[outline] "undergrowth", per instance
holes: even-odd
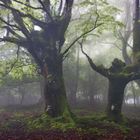
[[[106,133],[109,133],[106,131],[115,131],[113,130],[119,131],[122,133],[127,134],[127,133],[132,130],[128,127],[127,123],[128,123],[126,119],[121,123],[118,124],[114,122],[109,120],[104,114],[95,114],[91,116],[79,117],[74,118],[74,121],[70,121],[70,119],[65,117],[61,117],[53,118],[50,117],[46,114],[42,114],[40,117],[36,118],[31,118],[27,120],[26,121],[28,130],[31,131],[38,129],[39,130],[59,130],[65,132],[65,131],[74,130],[78,132],[87,133],[93,133],[99,135]]]

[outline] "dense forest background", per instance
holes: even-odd
[[[85,48],[87,52],[93,59],[97,65],[105,65],[106,67],[110,67],[113,60],[116,57],[128,63],[129,59],[132,59],[132,50],[133,42],[132,40],[133,36],[132,32],[133,24],[134,2],[126,1],[120,2],[116,2],[108,1],[110,8],[106,11],[108,18],[107,25],[103,25],[106,27],[100,27],[92,33],[86,37]],[[35,68],[33,60],[28,55],[26,51],[21,48],[19,52],[19,58],[12,70],[9,68],[11,68],[13,64],[11,64],[17,52],[15,47],[10,44],[4,44],[1,48],[1,75],[5,75],[1,79],[1,105],[22,105],[35,104],[44,99],[41,92],[43,87],[42,84],[42,80],[39,75],[38,70]],[[108,83],[107,79],[102,76],[96,72],[92,71],[86,59],[80,50],[79,44],[75,44],[70,51],[69,55],[65,58],[64,63],[64,77],[66,86],[68,101],[69,99],[70,103],[75,105],[80,102],[84,102],[91,105],[97,102],[101,103],[106,104],[107,100],[107,95]],[[130,82],[125,89],[125,94],[124,105],[139,106],[140,101],[139,96],[139,86],[137,82]],[[83,21],[84,23],[81,23],[77,20],[80,20],[79,13],[73,15],[73,21],[72,21],[67,34],[68,38],[68,44],[77,35],[74,33],[79,31],[81,27],[78,24],[86,24],[83,26],[93,26],[87,24],[93,24],[91,23],[85,23],[89,21]],[[76,5],[74,8],[78,8],[81,13],[84,6],[82,6],[88,4],[88,2],[80,2],[81,7]],[[101,4],[102,8],[100,12],[104,12],[104,8],[108,8],[107,4]],[[92,16],[85,12],[82,16]],[[36,30],[40,30],[38,26],[35,26]],[[108,15],[111,10],[112,15]],[[115,23],[114,27],[111,25]],[[10,69],[10,73],[8,70]],[[99,14],[105,14],[101,13]]]

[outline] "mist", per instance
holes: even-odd
[[[120,0],[116,1],[110,0],[52,0],[54,1],[46,0],[0,0],[0,92],[0,140],[21,140],[23,139],[34,140],[109,140],[140,139],[140,45],[140,7],[139,0]]]

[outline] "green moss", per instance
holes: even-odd
[[[138,51],[133,54],[133,59],[134,57],[135,62],[140,62],[140,52]]]
[[[98,128],[94,127],[95,128],[89,128],[87,131],[90,133],[98,135],[102,135],[104,132],[104,131]]]
[[[128,125],[128,120],[126,118],[122,117],[123,119],[121,123],[116,123],[110,119],[104,114],[103,113],[99,114],[100,113],[96,114],[95,114],[91,116],[79,117],[78,117],[76,121],[76,126],[77,124],[78,128],[86,129],[87,131],[95,134],[99,134],[99,135],[109,130],[108,129],[108,128],[112,128],[112,131],[113,129],[118,130],[123,133],[126,134],[130,132],[131,130],[131,129]]]
[[[39,129],[42,130],[42,129],[45,130],[43,129],[47,130],[54,129],[58,129],[63,131],[67,131],[66,130],[75,128],[75,124],[74,121],[70,121],[69,118],[61,116],[61,117],[52,118],[46,114],[42,114],[44,115],[41,115],[41,117],[37,118],[33,120],[34,119],[28,120],[28,126],[29,130]]]
[[[16,125],[16,129],[19,125],[20,126],[24,127],[27,131],[34,131],[39,130],[43,131],[52,130],[57,130],[65,132],[71,130],[76,132],[80,134],[93,134],[101,136],[102,135],[111,131],[114,132],[119,130],[122,133],[126,133],[130,132],[129,124],[128,120],[124,118],[124,120],[122,123],[118,124],[108,119],[105,114],[94,114],[89,116],[81,117],[75,117],[75,121],[73,123],[72,121],[70,122],[68,118],[63,116],[54,118],[49,117],[46,113],[42,114],[42,115],[35,118],[35,116],[23,118],[22,115],[23,114],[18,113],[14,115],[13,114],[13,118],[5,123],[4,122],[1,130],[10,130],[15,128]]]

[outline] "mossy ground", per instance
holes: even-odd
[[[115,123],[107,119],[107,118],[104,114],[100,113],[95,114],[91,113],[89,115],[85,115],[81,117],[78,116],[73,119],[75,120],[71,122],[69,118],[61,117],[55,118],[53,119],[45,114],[40,113],[42,112],[26,110],[22,111],[12,111],[1,109],[0,112],[0,140],[8,140],[10,137],[10,140],[20,140],[24,139],[33,140],[115,140],[140,140],[140,121],[138,120],[134,120],[124,119],[123,123],[117,124]],[[75,110],[75,112],[77,112],[81,113],[85,110]]]

